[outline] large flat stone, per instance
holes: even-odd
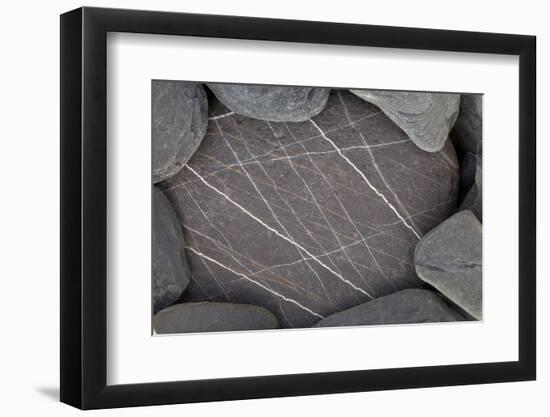
[[[421,279],[434,287],[469,314],[478,320],[482,320],[482,225],[470,210],[464,210],[455,214],[422,238],[418,244],[415,253],[415,262],[417,274]]]
[[[154,80],[152,84],[152,166],[154,183],[161,181],[175,174],[195,152],[205,134],[207,125],[208,109],[207,97],[203,87],[198,83],[178,81],[160,81]]]
[[[439,295],[432,291],[421,289],[407,289],[351,308],[335,314],[317,323],[314,327],[325,327],[371,325],[400,324],[460,321],[465,320],[462,316],[448,305]]]
[[[174,303],[180,296],[189,283],[190,273],[185,255],[184,239],[180,222],[170,203],[159,189],[153,185],[152,194],[152,284],[153,308],[154,312]]]
[[[402,289],[422,285],[414,272],[413,255],[418,238],[447,218],[456,208],[458,189],[458,166],[453,146],[449,140],[442,152],[430,153],[422,151],[378,108],[346,91],[333,91],[322,114],[306,122],[288,123],[265,122],[231,113],[215,99],[210,104],[210,122],[205,139],[185,168],[163,184],[182,220],[187,244],[187,253],[193,277],[183,299],[189,301],[216,301],[246,303],[264,306],[276,315],[282,327],[300,327],[309,326],[331,314]]]
[[[157,313],[153,318],[153,330],[158,334],[202,332],[248,330],[278,329],[278,322],[275,316],[264,308],[252,305],[227,303],[200,302],[202,303],[182,303],[167,308]]]
[[[307,120],[322,111],[327,101],[330,90],[325,88],[306,87],[272,86],[233,84],[219,84],[209,83],[208,86],[216,96],[229,110],[241,115],[262,120],[282,122],[295,122]]]
[[[402,92],[375,90],[350,90],[356,95],[376,105],[405,132],[416,145],[428,152],[436,152],[443,149],[448,138],[449,132],[457,118],[460,100],[460,94]]]

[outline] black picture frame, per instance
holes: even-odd
[[[61,310],[61,401],[82,409],[88,409],[321,394],[532,380],[536,378],[536,89],[536,38],[532,36],[288,20],[83,7],[61,15]],[[278,41],[516,55],[519,61],[519,361],[353,371],[134,384],[108,386],[106,382],[107,368],[106,258],[107,230],[107,182],[106,41],[108,32],[122,32]]]

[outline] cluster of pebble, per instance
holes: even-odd
[[[481,95],[221,84],[206,84],[172,81],[152,82],[153,142],[153,256],[152,260],[153,326],[156,334],[195,332],[482,320],[481,231]]]

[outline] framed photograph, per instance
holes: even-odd
[[[61,401],[85,409],[534,380],[536,375],[535,37],[530,36],[242,17],[92,8],[81,8],[61,15]]]

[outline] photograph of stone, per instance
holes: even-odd
[[[318,329],[327,327],[474,321],[482,319],[482,94],[414,92],[334,88],[205,83],[185,81],[152,80],[152,334],[166,334],[307,328]]]

